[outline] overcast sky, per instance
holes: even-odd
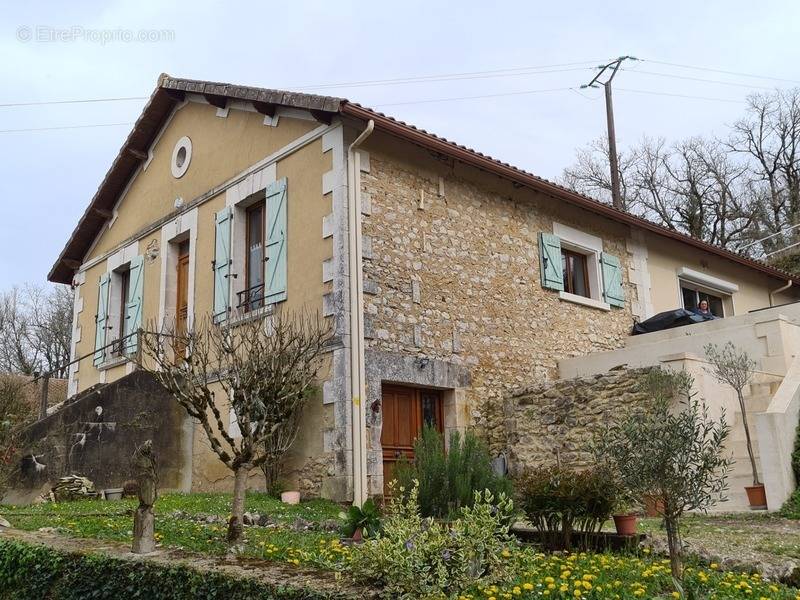
[[[746,94],[791,83],[675,67],[671,63],[800,81],[800,1],[641,1],[479,2],[475,1],[335,2],[237,2],[138,0],[134,2],[6,2],[0,20],[0,104],[150,95],[160,74],[344,96],[551,179],[574,160],[575,150],[606,132],[601,90],[565,90],[441,102],[419,101],[576,87],[593,77],[592,65],[626,53],[643,59],[617,75],[615,98],[618,142],[623,149],[645,135],[673,140],[696,134],[720,133],[742,113]],[[134,122],[144,104],[142,100],[102,103],[0,108],[0,208],[0,291],[25,282],[42,283],[126,136],[131,125],[13,133],[6,130]],[[443,81],[317,89],[308,86],[524,68],[523,75],[496,77],[497,73]],[[143,33],[148,42],[107,39]],[[697,96],[705,99],[649,94],[641,92]]]

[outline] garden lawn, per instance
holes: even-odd
[[[331,568],[336,568],[346,551],[338,543],[339,533],[321,530],[321,524],[338,518],[342,507],[332,502],[317,500],[290,506],[264,494],[250,493],[246,500],[246,511],[268,516],[273,523],[265,527],[258,526],[246,527],[246,544],[242,552],[244,556]],[[133,513],[138,503],[134,498],[117,501],[87,500],[41,504],[22,507],[0,506],[0,512],[15,528],[26,530],[52,528],[60,534],[73,537],[132,542]],[[230,510],[230,495],[204,493],[200,494],[163,494],[156,503],[156,539],[161,546],[213,555],[223,555],[227,548],[224,538]],[[205,522],[204,517],[216,517],[220,522]]]
[[[582,553],[569,555],[548,555],[540,553],[525,557],[523,552],[516,558],[510,553],[509,560],[519,560],[516,570],[524,574],[509,585],[493,585],[460,595],[458,600],[493,600],[545,598],[552,599],[607,599],[621,600],[625,599],[680,598],[680,593],[675,590],[670,573],[669,561],[628,555]],[[683,585],[687,598],[718,599],[752,598],[759,600],[800,600],[800,590],[786,586],[763,581],[758,574],[738,574],[720,571],[718,565],[712,564],[709,568],[686,567]]]
[[[708,561],[713,560],[727,566],[732,566],[749,564],[764,570],[777,569],[800,560],[800,522],[765,513],[730,514],[686,516],[681,521],[681,531],[684,542],[688,545],[690,553]],[[639,530],[665,542],[666,535],[658,518],[642,519]]]

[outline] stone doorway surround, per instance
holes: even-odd
[[[462,365],[418,355],[410,355],[373,350],[367,350],[365,357],[366,374],[367,466],[369,495],[382,495],[384,486],[381,440],[382,414],[382,384],[389,383],[415,387],[443,390],[443,426],[446,441],[453,431],[464,431],[470,423],[470,414],[467,402],[467,391],[471,384],[471,374],[469,369]]]

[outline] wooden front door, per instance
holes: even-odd
[[[393,385],[384,385],[382,389],[382,413],[383,419],[381,437],[384,479],[384,495],[388,496],[388,485],[392,480],[395,463],[403,456],[411,462],[414,458],[414,442],[420,434],[424,425],[434,426],[440,433],[443,429],[442,406],[442,391],[415,388]]]
[[[176,289],[176,321],[175,325],[176,341],[174,350],[175,352],[175,360],[177,361],[185,357],[185,345],[181,337],[187,332],[188,318],[188,297],[189,291],[188,287],[189,263],[189,242],[185,241],[180,244],[176,269],[177,270],[176,277],[177,284]]]

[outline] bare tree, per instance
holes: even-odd
[[[608,139],[604,137],[590,142],[586,148],[578,150],[575,164],[571,167],[565,169],[562,175],[562,183],[566,186],[587,195],[598,198],[606,202],[611,203],[611,184],[609,158]],[[618,169],[620,177],[620,195],[624,210],[632,210],[632,200],[628,183],[629,175],[633,169],[637,158],[633,153],[625,154],[618,151]]]
[[[751,465],[753,480],[753,486],[759,486],[760,482],[749,429],[747,413],[743,392],[744,388],[749,384],[755,374],[756,362],[743,350],[738,349],[729,341],[721,350],[714,344],[707,344],[704,349],[706,356],[711,366],[710,371],[715,378],[721,383],[729,385],[736,393],[742,415],[742,420],[745,434],[747,451]]]
[[[315,385],[322,354],[332,339],[331,330],[321,317],[304,313],[291,314],[278,312],[271,317],[249,321],[233,326],[205,321],[188,330],[176,330],[142,334],[142,352],[136,359],[140,367],[153,375],[203,428],[213,451],[234,474],[234,485],[231,516],[227,536],[228,542],[233,545],[241,539],[247,478],[250,471],[277,457],[265,450],[265,443],[277,432],[298,417]],[[220,408],[229,403],[235,414],[240,435],[233,435]],[[185,358],[174,356],[173,348],[185,348]],[[224,399],[218,397],[215,387],[225,395]]]
[[[734,161],[731,154],[725,151],[718,142],[695,137],[670,146],[662,139],[643,138],[641,142],[620,158],[624,205],[628,211],[661,224],[666,227],[714,244],[735,249],[750,239],[756,219],[755,203],[746,179],[747,167]],[[601,198],[607,198],[606,190],[611,188],[608,179],[608,161],[600,142],[593,142],[587,150],[579,151],[576,164],[564,171],[563,183],[585,193],[600,193]]]
[[[20,455],[19,436],[21,429],[35,418],[35,408],[28,399],[24,389],[24,382],[19,378],[7,375],[0,375],[0,496],[1,498],[9,480],[13,475],[19,464]]]
[[[29,285],[0,294],[0,371],[31,375],[35,372],[50,372],[57,377],[66,377],[67,369],[65,365],[69,362],[72,327],[72,293],[67,286],[44,287]]]
[[[747,158],[749,171],[749,185],[759,204],[758,237],[780,232],[788,226],[799,222],[800,216],[800,87],[790,90],[751,95],[748,99],[746,116],[734,124],[727,147],[732,151]],[[768,252],[782,248],[800,238],[796,231],[789,236],[777,235],[764,243],[764,250]]]

